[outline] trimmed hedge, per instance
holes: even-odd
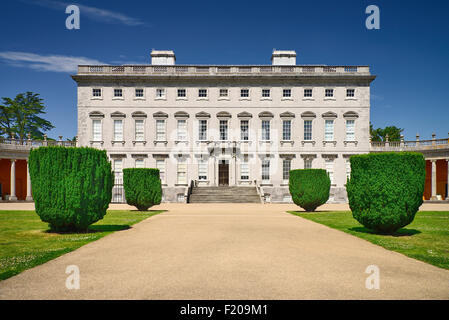
[[[147,168],[129,168],[123,170],[123,182],[125,193],[125,197],[128,204],[136,207],[140,211],[146,211],[150,207],[154,205],[160,204],[162,197],[162,187],[161,185],[159,169]]]
[[[326,170],[320,169],[300,169],[290,171],[289,182],[289,189],[293,202],[308,212],[312,212],[316,210],[316,208],[327,202],[329,197],[331,182]]]
[[[409,152],[390,152],[386,153],[355,155],[350,158],[351,166],[351,177],[347,184],[347,190],[350,207],[354,218],[366,227],[380,233],[392,233],[412,222],[423,201],[423,196],[425,180],[425,160],[422,154]]]
[[[112,196],[113,176],[110,163],[107,158],[106,151],[83,147],[83,148],[53,146],[51,147],[42,147],[30,150],[29,161],[29,168],[32,187],[32,193],[35,203],[35,209],[42,221],[49,223],[51,229],[57,231],[67,231],[86,230],[89,225],[103,218],[109,205]]]

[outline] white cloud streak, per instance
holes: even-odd
[[[9,51],[0,52],[0,59],[10,65],[20,67],[24,67],[40,71],[61,72],[68,73],[77,72],[78,65],[101,64],[106,64],[97,60],[84,57],[80,57],[57,55],[41,55],[33,53]]]
[[[60,2],[61,1],[45,0],[37,1],[21,0],[28,4],[36,5],[47,8],[55,10],[63,10],[64,11],[67,6],[73,4],[79,6],[81,19],[85,16],[91,20],[99,22],[114,23],[122,24],[128,26],[142,26],[146,24],[139,19],[131,17],[121,13],[112,11],[105,9],[98,8],[81,4]]]

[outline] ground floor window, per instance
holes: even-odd
[[[187,184],[187,165],[185,160],[178,160],[177,171],[177,183],[179,184],[183,184],[183,185]]]
[[[262,161],[262,180],[265,181],[269,181],[270,179],[270,160],[267,159]]]
[[[291,168],[291,160],[289,159],[284,159],[283,162],[283,180],[289,180],[289,175]]]
[[[240,168],[241,180],[249,180],[249,168],[248,159],[244,158],[246,159],[243,159],[240,165]]]
[[[156,168],[159,169],[161,183],[165,184],[165,170],[166,172],[165,160],[163,159],[157,159],[156,162]]]
[[[136,159],[135,162],[135,168],[144,168],[144,160],[142,159]]]
[[[206,160],[202,159],[200,159],[198,163],[198,179],[201,180],[207,180],[207,171],[208,165],[207,167],[208,162]]]
[[[325,168],[329,176],[332,185],[333,183],[334,185],[334,159],[328,158],[325,161]]]
[[[310,158],[305,158],[304,161],[304,169],[312,169],[312,159]]]

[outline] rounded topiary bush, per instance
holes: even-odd
[[[123,182],[125,193],[125,197],[128,204],[136,207],[140,211],[145,211],[150,207],[154,205],[160,204],[162,197],[162,188],[160,178],[159,170],[150,168],[131,168],[123,170]]]
[[[57,231],[69,231],[86,230],[89,225],[103,218],[109,205],[112,196],[113,176],[110,163],[105,151],[89,148],[61,147],[42,147],[30,150],[29,161],[29,168],[32,187],[32,194],[35,204],[35,209],[42,221],[49,223],[51,229]]]
[[[366,227],[380,233],[392,233],[412,222],[423,201],[423,196],[425,180],[425,160],[422,154],[418,153],[404,152],[394,153],[386,153],[357,155],[350,157],[351,169],[351,177],[348,181],[347,188],[349,203],[354,218]]]
[[[294,203],[308,212],[312,212],[316,210],[316,208],[327,202],[329,198],[330,188],[331,182],[326,170],[320,169],[301,169],[290,171],[289,182],[289,189]]]

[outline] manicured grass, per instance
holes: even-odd
[[[33,211],[0,211],[0,280],[4,280],[25,270],[46,262],[59,256],[74,250],[88,243],[99,239],[113,232],[130,228],[134,224],[163,211],[150,211],[146,212],[130,211],[115,211],[108,211],[103,219],[89,227],[89,232],[85,233],[55,233],[49,232],[48,224],[41,221],[37,214]]]
[[[295,211],[290,213],[350,234],[361,238],[381,246],[385,248],[445,269],[449,269],[449,212],[418,212],[413,222],[393,235],[383,235],[375,234],[371,231],[360,224],[353,218],[351,212],[324,212],[308,213]]]

